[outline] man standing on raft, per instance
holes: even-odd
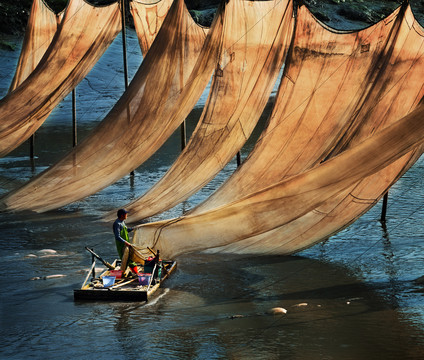
[[[128,211],[124,209],[119,209],[117,212],[117,218],[113,224],[113,229],[117,250],[121,260],[123,256],[125,247],[127,246],[130,247],[132,246],[129,241],[129,237],[128,233],[134,229],[126,227],[125,221],[127,218]],[[131,261],[127,264],[133,273],[138,274],[137,264]]]

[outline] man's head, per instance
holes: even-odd
[[[126,216],[128,213],[128,211],[124,209],[119,209],[117,212],[117,217],[121,219],[122,218],[126,218]]]

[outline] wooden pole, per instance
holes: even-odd
[[[32,134],[29,140],[30,150],[30,159],[31,169],[34,174],[35,172],[35,163],[34,154],[35,138],[35,134],[36,133]]]
[[[76,109],[76,92],[75,88],[72,92],[72,118],[73,136],[73,146],[74,148],[77,144],[77,128]]]
[[[149,291],[151,285],[153,280],[154,275],[157,265],[157,263],[155,263],[152,273],[148,286],[147,291]]]
[[[126,39],[126,15],[125,0],[121,0],[121,14],[122,30],[122,34],[123,54],[124,73],[124,77],[125,91],[128,87],[128,75],[127,60]]]
[[[383,199],[382,210],[381,217],[381,221],[384,222],[386,221],[386,216],[388,200],[388,192],[384,195]]]
[[[241,164],[241,155],[239,151],[237,154],[237,166],[238,168]]]
[[[96,264],[95,259],[92,263],[92,265],[83,283],[82,282],[81,290],[86,285],[90,277],[91,274],[93,279],[94,277],[95,279],[95,266]]]
[[[184,149],[186,146],[186,121],[184,120],[180,127],[181,135],[181,150],[185,150]]]
[[[94,255],[92,255],[92,266],[91,271],[93,280],[95,277],[95,265],[96,261]]]
[[[124,80],[125,90],[127,90],[128,86],[128,72],[127,59],[126,38],[126,12],[125,1],[127,0],[121,0],[121,14],[122,36],[123,56],[124,76]],[[134,171],[131,171],[130,175],[133,177],[135,175]]]
[[[29,140],[30,146],[30,159],[33,160],[34,158],[34,152],[35,138],[35,134],[32,134],[30,138],[30,142]]]

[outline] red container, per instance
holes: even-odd
[[[110,270],[109,273],[110,276],[113,276],[117,278],[118,279],[120,279],[122,276],[122,271],[120,270]]]

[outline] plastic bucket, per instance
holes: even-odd
[[[109,287],[114,285],[116,277],[114,276],[103,276],[102,280],[103,282],[103,286],[105,287]]]
[[[148,285],[150,283],[150,279],[152,274],[148,273],[150,274],[139,274],[138,278],[139,280],[139,284],[142,285]]]

